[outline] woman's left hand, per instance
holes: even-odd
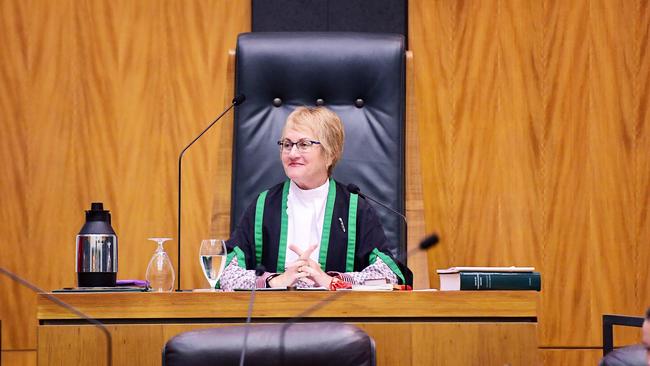
[[[322,287],[329,288],[333,278],[323,271],[319,263],[310,258],[311,253],[316,249],[317,245],[313,245],[309,247],[304,251],[302,251],[296,246],[292,244],[288,247],[298,255],[300,259],[307,263],[299,267],[298,270],[300,272],[308,273],[310,279],[314,281],[317,285]]]

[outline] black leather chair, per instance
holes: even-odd
[[[245,358],[245,365],[274,366],[287,366],[298,365],[321,366],[329,365],[338,366],[375,366],[375,345],[373,339],[360,329],[354,326],[341,323],[298,323],[288,324],[250,325]],[[182,333],[169,340],[163,350],[163,366],[200,365],[223,366],[238,366],[244,340],[245,326],[228,326],[228,327],[199,330]]]
[[[640,344],[613,349],[613,325],[638,327],[642,327],[644,321],[644,317],[639,317],[615,315],[603,315],[603,357],[600,362],[599,366],[647,366],[647,351],[644,345]]]
[[[324,105],[338,114],[345,125],[346,141],[343,155],[333,173],[333,177],[344,184],[354,183],[365,193],[404,213],[405,205],[405,49],[403,36],[391,34],[345,33],[248,33],[239,35],[236,53],[235,92],[246,95],[246,102],[236,109],[234,117],[232,182],[231,231],[235,226],[247,206],[263,191],[285,179],[276,144],[287,116],[298,106]],[[393,254],[405,262],[405,228],[400,218],[375,205],[390,243],[398,243]]]

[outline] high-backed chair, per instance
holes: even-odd
[[[404,213],[404,137],[405,85],[404,41],[402,36],[346,33],[247,33],[239,36],[237,47],[236,82],[236,94],[245,94],[248,100],[235,111],[233,157],[231,228],[236,224],[239,217],[260,192],[286,179],[275,142],[281,137],[281,130],[288,115],[298,106],[324,105],[336,112],[341,118],[345,126],[346,140],[343,156],[334,171],[334,178],[344,183],[355,183],[365,192]],[[403,228],[400,218],[378,209],[389,241],[404,245]]]
[[[375,366],[375,345],[373,339],[357,327],[340,323],[297,323],[290,324],[252,325],[249,329],[245,359],[245,365],[284,366],[300,365],[321,366],[329,365],[344,366]],[[163,351],[163,366],[207,365],[220,366],[237,366],[239,362],[246,330],[245,326],[232,326],[226,327],[184,332],[167,341]]]
[[[417,170],[417,175],[407,168],[407,146],[417,148],[417,135],[407,142],[407,60],[403,36],[390,34],[347,33],[248,33],[240,35],[237,43],[234,85],[235,94],[246,94],[246,102],[235,111],[233,124],[231,196],[227,199],[216,197],[213,212],[213,232],[227,236],[237,224],[246,207],[254,201],[259,193],[286,179],[279,157],[279,150],[275,143],[281,136],[281,130],[287,117],[296,107],[322,105],[331,109],[340,116],[345,126],[346,140],[343,155],[332,174],[335,179],[345,184],[354,183],[364,192],[402,213],[406,211],[407,193],[412,192],[421,196],[417,206],[418,223],[409,226],[419,241],[423,235],[421,189],[406,189],[407,184],[419,184],[419,160],[416,156],[411,168]],[[375,205],[390,243],[397,243],[393,255],[406,263],[406,229],[401,218]],[[228,219],[230,232],[223,234],[222,227],[225,215]],[[224,212],[227,203],[231,208],[228,213]],[[220,166],[227,165],[221,160]]]
[[[646,353],[647,353],[645,346],[641,344],[633,345],[614,349],[613,330],[614,325],[637,327],[642,327],[644,321],[643,317],[626,316],[618,315],[612,315],[604,314],[603,319],[603,358],[600,362],[599,366],[642,366],[647,365]]]

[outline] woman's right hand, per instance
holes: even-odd
[[[286,287],[294,285],[299,279],[308,277],[309,273],[299,271],[299,268],[307,264],[306,260],[297,260],[290,264],[285,268],[285,272],[273,278],[268,282],[270,287]]]

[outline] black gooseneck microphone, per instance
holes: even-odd
[[[257,279],[261,276],[266,272],[266,268],[262,264],[258,264],[255,270],[255,281],[253,285],[249,302],[247,318],[245,326],[244,339],[242,350],[240,355],[240,359],[239,366],[243,366],[245,361],[245,357],[247,348],[247,341],[251,320],[256,288]]]
[[[97,320],[89,316],[58,298],[50,294],[27,280],[8,270],[0,266],[0,272],[16,282],[17,282],[35,292],[44,296],[53,302],[99,328],[105,334],[107,345],[107,365],[112,366],[112,336],[104,324]]]
[[[408,241],[408,223],[405,215],[401,213],[389,206],[361,192],[360,188],[356,185],[351,183],[347,185],[347,190],[351,193],[356,194],[365,199],[372,201],[391,212],[401,217],[405,225],[404,236]],[[407,254],[404,258],[405,259],[409,258]]]
[[[177,291],[181,291],[181,222],[182,200],[182,159],[186,151],[206,132],[230,110],[235,106],[241,105],[245,101],[246,97],[243,93],[234,97],[230,105],[209,124],[206,128],[183,149],[179,155],[178,164],[178,220],[177,224],[178,244],[178,258],[177,256],[178,282]]]
[[[426,250],[436,245],[439,241],[440,240],[438,235],[434,233],[422,240],[418,246],[418,247],[412,249],[407,252],[407,258],[409,257],[416,252],[423,250]]]

